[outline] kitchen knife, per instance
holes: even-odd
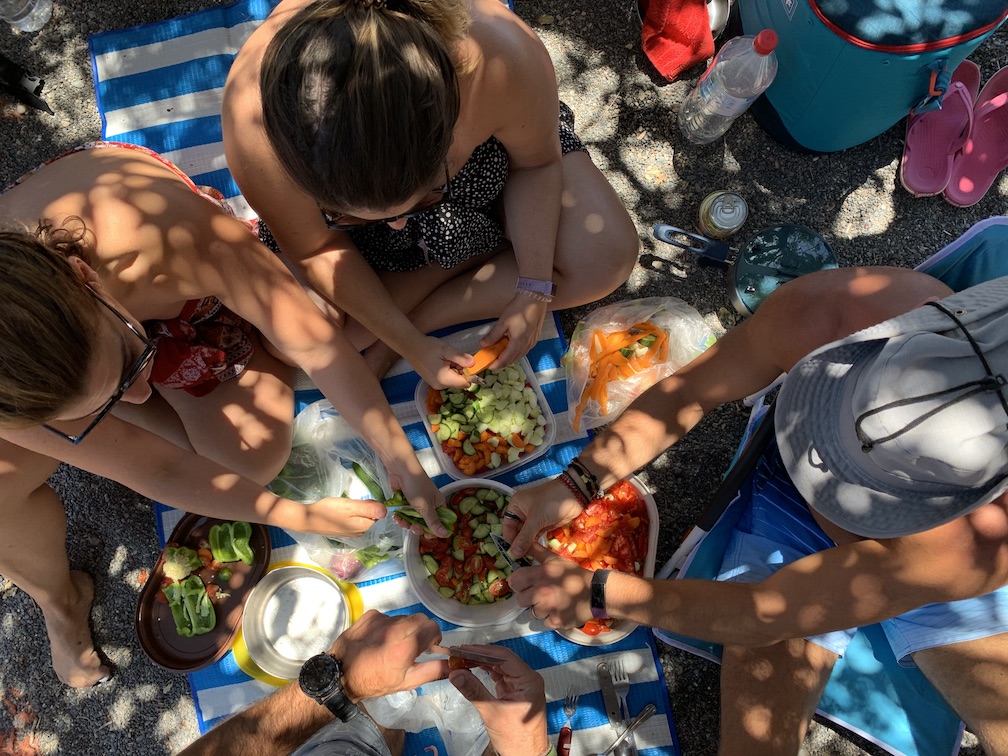
[[[532,559],[527,556],[517,560],[512,557],[509,553],[511,547],[510,543],[500,535],[493,533],[489,533],[491,540],[505,558],[512,570],[516,570],[520,568],[533,565]]]
[[[619,699],[616,693],[609,668],[607,662],[600,662],[597,666],[598,677],[603,697],[605,709],[610,725],[619,733],[622,729],[622,719],[620,703]]]
[[[445,647],[436,645],[431,647],[431,652],[451,656],[455,656],[462,659],[484,664],[492,665],[502,663],[507,660],[503,658],[469,650],[456,646]]]

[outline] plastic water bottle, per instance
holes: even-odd
[[[0,18],[8,22],[14,27],[25,32],[33,32],[42,28],[51,18],[53,7],[52,0],[0,0]]]
[[[747,35],[734,38],[724,45],[680,108],[678,118],[679,127],[688,141],[698,144],[709,143],[721,137],[733,123],[772,82],[777,70],[777,61],[774,52],[779,37],[773,30],[765,29],[755,36]]]

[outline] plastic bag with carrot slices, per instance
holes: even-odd
[[[572,426],[576,431],[600,426],[613,421],[637,396],[695,358],[717,339],[695,308],[675,297],[649,297],[611,304],[597,309],[575,327],[568,350],[563,359],[566,372],[568,403]]]

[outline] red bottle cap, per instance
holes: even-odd
[[[778,36],[776,32],[770,29],[763,29],[756,37],[753,44],[755,52],[763,56],[767,55],[774,50],[778,42]]]

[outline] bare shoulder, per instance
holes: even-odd
[[[468,45],[471,60],[466,61],[463,54],[462,68],[468,63],[474,63],[474,75],[479,78],[483,96],[489,94],[488,89],[505,90],[518,94],[522,93],[521,87],[533,85],[548,86],[554,96],[557,91],[551,58],[544,44],[530,27],[499,0],[474,0],[472,7],[472,20],[468,38],[462,44],[464,54]],[[506,102],[507,107],[513,106],[514,102]],[[490,100],[489,95],[480,98]]]
[[[785,364],[792,365],[809,353],[826,344],[916,308],[931,300],[944,298],[953,292],[946,285],[929,275],[908,269],[880,266],[841,268],[804,275],[780,287],[760,306],[752,320],[754,336],[765,343],[775,345]]]

